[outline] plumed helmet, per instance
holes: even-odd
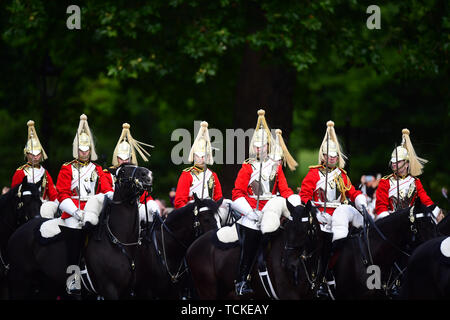
[[[41,158],[41,162],[42,161],[48,158],[40,142],[34,126],[35,122],[33,120],[29,120],[27,123],[27,127],[28,135],[27,142],[24,148],[24,156],[28,153],[35,155],[39,155],[42,151],[43,157]]]

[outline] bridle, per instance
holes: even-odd
[[[304,203],[299,205],[303,207],[308,211],[308,215],[307,217],[300,216],[300,224],[306,224],[306,233],[305,240],[303,243],[296,245],[288,245],[287,241],[285,241],[284,250],[284,256],[286,256],[289,251],[298,250],[300,251],[298,258],[301,263],[306,276],[306,278],[312,289],[314,285],[313,275],[311,276],[306,265],[306,261],[314,256],[314,255],[318,249],[316,245],[312,251],[308,252],[307,247],[307,243],[312,242],[316,239],[318,226],[315,222],[312,212],[312,207],[305,207]],[[299,271],[295,270],[294,277],[294,282],[297,286],[298,282],[298,272]],[[296,218],[291,217],[291,221]],[[311,208],[308,210],[306,208]]]
[[[24,201],[23,197],[26,196],[31,196],[33,200],[40,201],[40,198],[39,193],[34,194],[31,190],[22,191],[23,186],[21,183],[18,188],[17,192],[15,196],[16,201],[15,208],[17,214],[18,212],[16,223],[16,227],[17,227],[26,222],[31,218],[25,214],[24,207]],[[11,229],[15,229],[13,227],[8,224],[7,224]]]
[[[140,167],[133,165],[125,165],[119,167],[116,172],[116,177],[118,177],[116,181],[116,190],[117,190],[126,185],[129,185],[132,191],[129,197],[119,201],[113,200],[109,200],[111,204],[118,205],[128,203],[132,204],[136,203],[138,197],[147,189],[144,185],[139,179],[135,178],[136,171]],[[137,240],[134,242],[126,242],[120,241],[116,235],[115,236],[110,227],[109,221],[110,215],[107,215],[105,219],[105,223],[107,234],[111,242],[118,247],[121,251],[128,259],[130,263],[130,267],[133,275],[130,281],[131,293],[130,293],[133,297],[134,293],[133,289],[135,284],[136,279],[135,274],[135,260],[128,252],[126,248],[129,247],[140,246],[142,243],[141,229],[139,225],[139,213],[137,210],[138,231]],[[119,176],[120,170],[125,167],[133,167],[133,170],[131,176],[124,178]],[[147,213],[147,205],[145,201],[145,208]]]
[[[184,273],[188,272],[188,269],[185,256],[184,255],[177,269],[176,273],[172,273],[169,268],[169,267],[165,245],[165,232],[169,234],[184,250],[187,250],[189,246],[182,242],[173,232],[167,225],[163,219],[158,215],[156,215],[161,225],[160,229],[161,233],[162,253],[158,248],[155,231],[152,234],[153,241],[156,251],[161,259],[161,261],[171,279],[172,283],[176,283]],[[193,215],[193,222],[194,238],[196,239],[203,234],[203,230],[201,228],[201,223],[199,217],[200,213],[204,211],[214,211],[206,206],[199,206],[196,204],[194,204]]]

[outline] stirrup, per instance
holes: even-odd
[[[253,290],[250,286],[248,282],[244,280],[236,283],[235,286],[236,295],[241,296],[254,293],[253,292]]]
[[[316,298],[323,299],[331,299],[328,289],[328,287],[326,283],[325,282],[321,282],[315,294]]]
[[[66,291],[68,295],[75,296],[81,295],[81,288],[77,288],[76,283],[76,281],[75,276],[73,280],[69,283],[67,283],[66,287]]]

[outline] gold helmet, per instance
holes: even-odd
[[[270,152],[269,157],[273,160],[277,161],[279,160],[283,160],[284,166],[287,163],[291,171],[294,171],[298,165],[298,164],[293,157],[292,157],[287,148],[282,137],[282,130],[280,129],[276,129],[275,134],[276,132],[276,136],[275,141],[272,147],[271,154]]]
[[[324,155],[328,155],[332,157],[338,156],[338,160],[337,167],[341,168],[345,168],[345,162],[346,156],[342,153],[340,145],[336,134],[334,128],[334,122],[330,120],[327,123],[327,127],[325,135],[319,150],[318,160],[320,165],[326,162]],[[326,149],[328,144],[328,150]]]
[[[188,161],[193,162],[194,160],[194,154],[200,157],[205,157],[205,163],[208,165],[212,165],[214,161],[213,159],[212,150],[209,134],[208,127],[208,123],[205,121],[201,121],[200,128],[192,146],[189,154]]]
[[[409,162],[408,172],[413,176],[418,176],[423,173],[423,169],[424,165],[428,162],[427,160],[419,157],[416,154],[410,139],[410,131],[406,128],[402,130],[402,141],[401,146],[396,147],[391,154],[391,158],[390,163],[404,160]]]
[[[253,135],[250,142],[249,151],[249,155],[251,159],[257,157],[257,153],[255,148],[259,148],[264,146],[264,145],[268,144],[268,148],[267,152],[271,154],[272,139],[272,135],[266,121],[265,116],[265,110],[261,109],[257,111],[258,117],[257,124]]]
[[[29,120],[27,123],[28,129],[28,135],[27,142],[24,149],[24,156],[28,153],[32,154],[36,156],[42,152],[43,156],[41,157],[41,161],[43,161],[48,158],[40,142],[38,137],[34,126],[35,122],[33,120]]]
[[[124,160],[130,159],[130,164],[138,165],[136,154],[136,150],[140,154],[141,158],[145,161],[149,159],[145,156],[150,156],[150,153],[143,148],[142,145],[148,146],[153,148],[153,146],[136,140],[131,136],[130,127],[129,123],[123,123],[122,128],[122,132],[114,150],[112,162],[113,166],[119,166],[117,158],[118,157]]]
[[[73,157],[78,159],[78,150],[84,151],[91,150],[90,159],[94,161],[98,159],[96,152],[92,134],[87,121],[87,117],[84,113],[80,117],[79,125],[75,136],[73,142]]]

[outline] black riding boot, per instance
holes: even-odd
[[[80,270],[79,265],[84,236],[83,238],[84,233],[78,229],[74,229],[66,228],[67,234],[66,242],[67,248],[67,255],[68,257],[67,266],[75,266],[69,271],[72,271],[71,275],[68,274],[70,278],[67,279],[66,284],[66,289],[67,293],[71,296],[77,296],[81,295],[81,276],[78,271]]]
[[[251,268],[252,268],[258,249],[262,235],[259,230],[255,230],[245,227],[239,224],[238,227],[241,239],[241,250],[239,266],[239,273],[238,278],[235,285],[236,294],[240,296],[253,293],[253,291],[249,284]]]
[[[321,255],[319,263],[319,267],[317,275],[317,279],[319,283],[318,288],[316,292],[316,297],[322,299],[331,299],[328,291],[327,278],[327,273],[329,273],[328,266],[329,260],[331,255],[332,243],[332,238],[333,234],[321,231],[322,237],[322,242]]]

